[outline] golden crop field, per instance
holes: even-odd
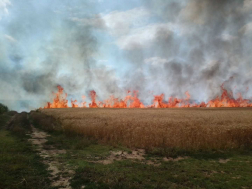
[[[146,149],[163,148],[198,149],[220,149],[246,147],[252,145],[252,108],[185,108],[163,109],[135,109],[83,108],[67,108],[63,109],[42,109],[41,112],[54,117],[60,121],[65,132],[73,132],[99,140],[101,142],[112,144],[121,144],[133,148],[142,148]]]

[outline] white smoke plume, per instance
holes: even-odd
[[[21,111],[34,109],[45,105],[46,101],[50,101],[57,85],[62,85],[69,95],[69,99],[74,98],[80,100],[82,95],[87,95],[89,90],[95,90],[100,100],[107,98],[112,94],[120,98],[129,90],[138,90],[140,99],[145,103],[151,104],[152,95],[164,93],[166,97],[171,96],[184,97],[186,90],[190,92],[192,98],[198,101],[206,101],[220,94],[220,85],[225,82],[225,87],[235,93],[241,92],[245,98],[251,98],[252,66],[252,26],[252,5],[251,0],[171,0],[167,1],[157,0],[117,2],[111,1],[86,1],[76,0],[72,1],[60,0],[51,1],[1,0],[0,5],[0,102],[4,103],[12,109]],[[103,8],[104,4],[110,5],[110,9]]]

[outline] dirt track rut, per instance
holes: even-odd
[[[35,145],[39,154],[43,159],[43,163],[49,166],[48,169],[51,173],[51,177],[50,178],[52,182],[52,186],[57,187],[59,187],[63,189],[71,189],[70,184],[70,180],[74,173],[74,171],[72,170],[66,169],[62,171],[62,170],[58,168],[63,166],[61,164],[57,159],[58,154],[63,154],[67,152],[64,150],[59,150],[54,147],[51,144],[50,146],[46,145],[47,140],[46,138],[50,135],[45,132],[41,131],[33,126],[31,126],[32,128],[32,133],[30,134],[31,138],[31,139],[28,140],[31,141],[33,145]]]

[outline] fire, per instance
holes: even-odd
[[[209,107],[252,107],[252,103],[249,102],[251,101],[247,99],[243,99],[242,95],[239,92],[238,96],[239,96],[236,100],[233,96],[232,92],[228,93],[228,91],[222,86],[221,85],[222,93],[221,97],[217,97],[214,99],[209,101],[209,104],[208,102]]]
[[[134,91],[130,95],[131,91],[128,91],[127,96],[123,99],[116,98],[112,95],[110,98],[103,101],[97,101],[97,95],[94,90],[90,91],[89,95],[92,101],[89,104],[89,108],[177,108],[182,107],[186,108],[193,107],[252,107],[252,102],[248,99],[243,99],[242,95],[239,92],[237,100],[234,98],[233,93],[226,90],[222,84],[221,86],[222,94],[213,99],[208,102],[204,102],[196,103],[190,100],[191,97],[188,91],[185,93],[186,97],[185,99],[181,99],[174,97],[169,97],[167,102],[164,94],[158,95],[154,95],[153,104],[148,106],[144,105],[138,97],[138,91]],[[66,108],[70,107],[74,108],[79,107],[86,107],[85,95],[82,98],[83,102],[79,104],[77,100],[71,100],[71,106],[68,106],[67,93],[64,93],[64,88],[58,85],[58,93],[53,93],[55,97],[54,98],[52,103],[48,102],[44,108]]]
[[[67,93],[64,94],[63,90],[64,91],[63,87],[59,86],[57,86],[58,90],[58,92],[53,94],[55,95],[55,97],[52,103],[48,102],[47,104],[48,105],[43,108],[67,108],[68,106],[68,100],[66,99],[67,97]]]
[[[91,93],[89,94],[92,100],[92,101],[93,102],[89,103],[89,107],[92,108],[97,108],[98,106],[96,102],[96,96],[97,96],[95,91],[93,90],[89,92]]]

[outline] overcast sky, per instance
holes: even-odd
[[[57,90],[56,86],[61,85],[69,95],[69,99],[74,98],[80,100],[82,95],[87,95],[90,90],[96,90],[99,100],[107,98],[112,94],[118,97],[124,97],[127,90],[138,90],[140,98],[144,103],[150,104],[154,94],[164,93],[168,100],[169,96],[185,97],[185,92],[189,91],[193,99],[200,101],[206,101],[221,93],[220,86],[223,82],[226,88],[236,94],[241,91],[245,98],[252,98],[251,82],[252,78],[252,0],[126,0],[117,1],[113,0],[45,0],[41,1],[33,0],[0,0],[0,101],[19,111],[36,109],[52,99],[52,92]]]

